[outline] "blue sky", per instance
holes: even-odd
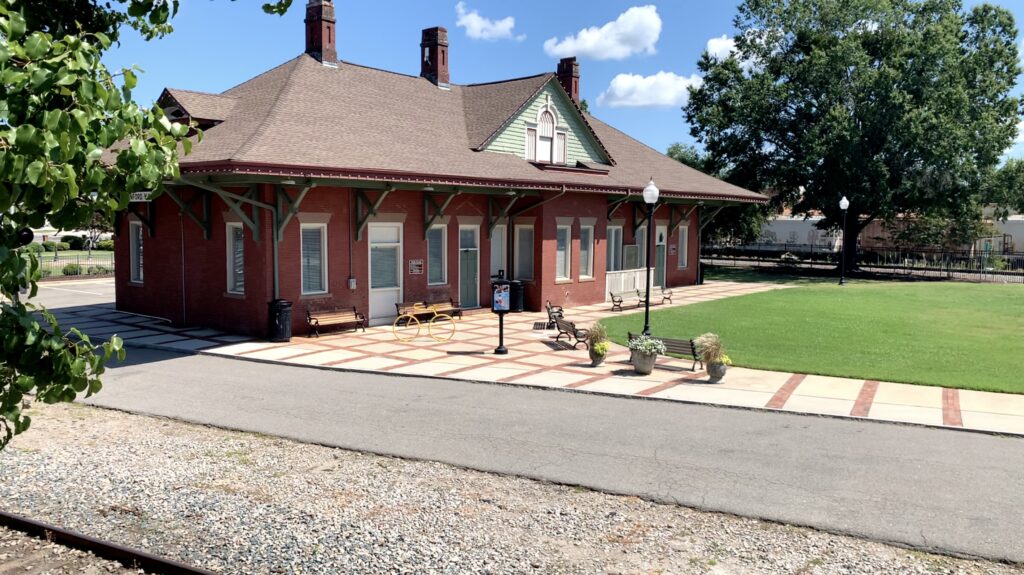
[[[553,71],[561,55],[578,55],[581,65],[581,91],[593,114],[662,152],[673,142],[692,142],[680,108],[685,98],[685,87],[698,81],[696,63],[704,49],[727,51],[736,2],[720,0],[673,0],[653,4],[608,0],[569,1],[423,0],[335,0],[338,23],[338,53],[342,60],[414,75],[418,73],[420,30],[439,25],[449,30],[452,83],[464,84],[491,81]],[[303,52],[305,0],[295,0],[293,9],[282,18],[261,12],[262,0],[182,0],[182,9],[174,21],[175,33],[163,39],[146,43],[130,31],[123,34],[122,43],[105,58],[109,67],[140,66],[144,71],[134,96],[142,103],[152,102],[165,86],[211,92],[221,92]],[[1024,28],[1024,0],[996,0],[1013,11],[1019,27]],[[1009,156],[1024,157],[1024,129],[1020,142],[1009,151]]]

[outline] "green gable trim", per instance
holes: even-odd
[[[528,104],[507,122],[482,149],[486,151],[512,154],[522,158],[526,157],[526,134],[527,124],[535,124],[540,112],[549,101],[554,109],[557,117],[556,129],[567,131],[567,164],[571,166],[579,162],[594,164],[610,164],[610,161],[588,127],[581,118],[576,107],[566,95],[555,79],[551,79],[543,86]]]

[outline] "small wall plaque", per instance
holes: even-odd
[[[410,259],[408,263],[409,271],[407,272],[411,275],[422,275],[424,268],[424,259]]]

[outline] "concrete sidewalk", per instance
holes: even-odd
[[[203,328],[173,328],[157,320],[115,312],[110,303],[57,310],[59,318],[95,337],[121,336],[128,344],[172,351],[196,352],[246,360],[329,369],[549,388],[631,397],[782,411],[1024,435],[1024,396],[731,367],[723,381],[711,384],[705,372],[690,370],[694,362],[662,356],[653,374],[640,377],[633,372],[626,348],[615,345],[603,366],[592,367],[585,348],[573,349],[563,341],[555,342],[556,331],[546,329],[546,313],[530,313],[507,315],[505,341],[511,353],[503,357],[492,354],[498,338],[496,317],[483,309],[441,329],[456,329],[451,341],[437,342],[427,337],[425,325],[418,340],[398,341],[390,325],[359,332],[330,333],[318,338],[295,337],[288,343],[270,343]],[[674,307],[787,287],[777,284],[712,282],[677,290],[674,303],[661,307]],[[566,317],[583,327],[614,314],[607,303],[566,309]]]

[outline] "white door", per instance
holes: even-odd
[[[368,228],[369,248],[369,291],[370,295],[369,320],[370,325],[383,325],[391,322],[396,315],[395,304],[401,302],[403,297],[402,280],[402,223],[370,223]]]
[[[480,291],[479,278],[479,226],[459,226],[459,297],[461,306],[467,308],[479,307],[479,295]]]

